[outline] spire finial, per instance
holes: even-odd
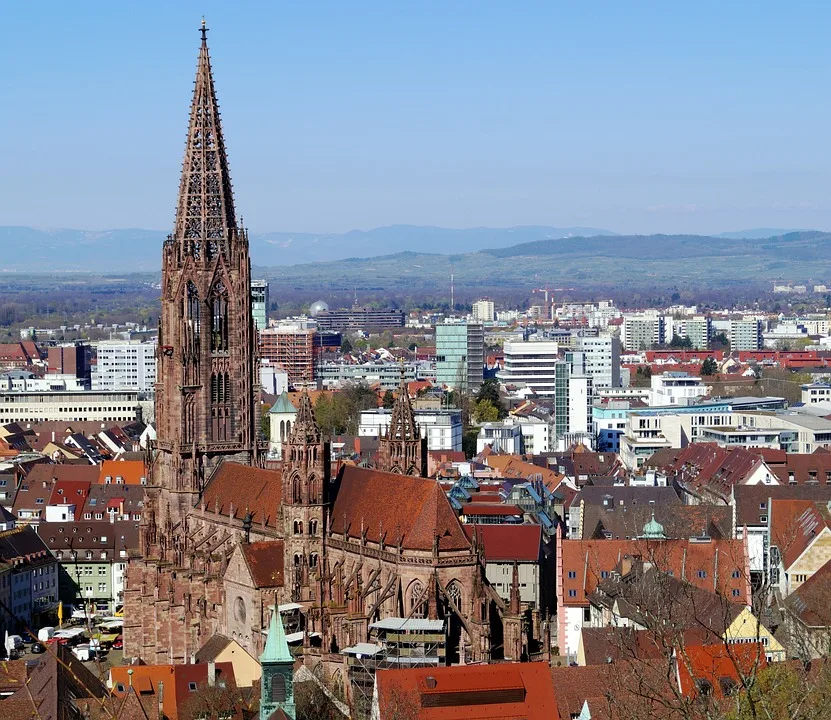
[[[206,20],[203,14],[201,21],[200,31],[202,36],[202,40],[203,44],[206,43],[206,33],[208,32],[208,28],[206,26]]]

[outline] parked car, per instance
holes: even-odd
[[[31,646],[30,651],[34,654],[41,654],[45,652],[46,648],[42,643],[38,642],[34,642]]]
[[[123,639],[122,637],[118,637],[112,644],[112,648],[115,649],[123,649]]]

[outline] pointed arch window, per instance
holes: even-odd
[[[198,290],[195,284],[191,280],[187,284],[185,296],[185,312],[187,335],[187,346],[189,350],[193,351],[198,349],[199,345],[200,323],[200,304]]]
[[[220,280],[214,286],[211,293],[211,352],[228,352],[228,296],[224,283]]]
[[[409,599],[411,611],[410,618],[424,618],[427,612],[426,601],[426,595],[424,591],[424,586],[417,580],[410,585]]]

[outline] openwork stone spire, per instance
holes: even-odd
[[[420,433],[416,424],[414,412],[411,404],[406,383],[402,374],[402,378],[397,397],[392,409],[390,424],[387,437],[391,440],[414,440],[420,438]]]
[[[289,441],[290,444],[303,444],[316,445],[321,442],[321,431],[314,415],[311,400],[307,392],[304,390],[300,398],[299,405],[295,421]]]
[[[185,254],[191,254],[198,258],[204,254],[212,258],[228,238],[229,231],[237,228],[230,176],[206,38],[207,29],[202,20],[202,35],[180,186],[174,237],[185,244]]]

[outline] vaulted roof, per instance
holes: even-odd
[[[468,550],[470,544],[440,485],[434,480],[383,472],[376,470],[347,465],[342,468],[337,495],[332,512],[332,530],[358,540],[364,530],[367,541],[395,545],[400,541],[403,548],[428,551],[433,549],[434,535],[439,537],[439,551]]]

